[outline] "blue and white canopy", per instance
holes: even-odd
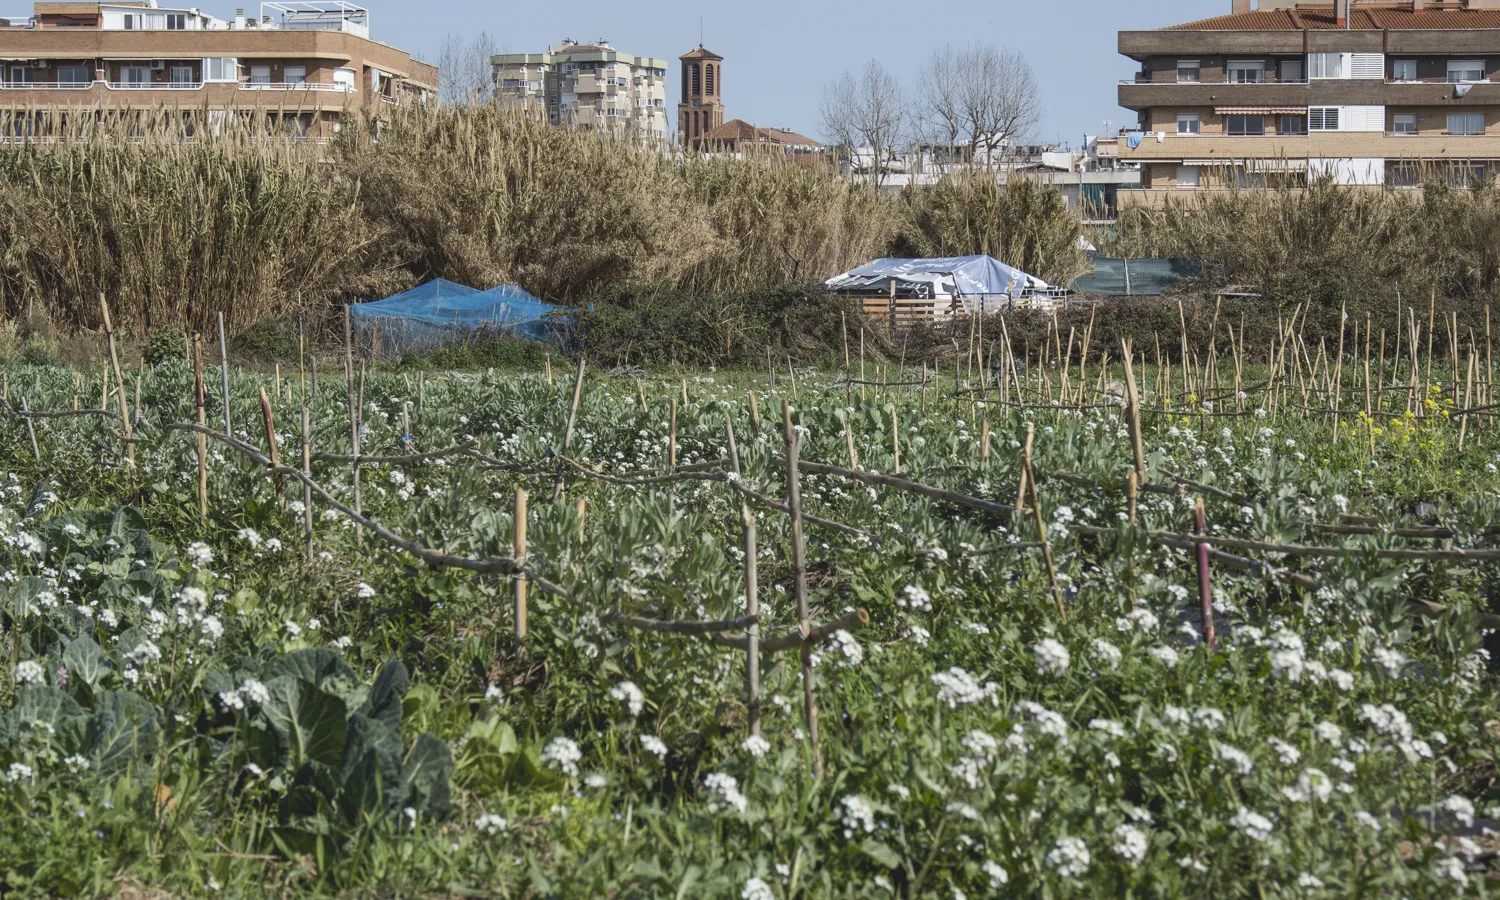
[[[886,294],[893,283],[902,295],[941,298],[985,297],[1024,297],[1051,288],[1046,282],[987,255],[917,259],[882,258],[830,279],[825,284],[832,291]]]

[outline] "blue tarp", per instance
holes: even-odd
[[[351,314],[360,331],[362,342],[373,345],[378,338],[377,351],[404,351],[441,345],[460,338],[475,330],[509,331],[521,337],[542,340],[551,339],[545,315],[559,310],[514,285],[502,285],[483,291],[442,279],[436,279],[404,292],[381,300],[353,305]]]
[[[1046,290],[1050,285],[987,255],[940,258],[912,259],[882,258],[828,280],[825,285],[834,291],[888,291],[891,281],[898,283],[898,291],[904,285],[917,286],[930,285],[933,292],[924,296],[985,297],[1009,296],[1018,297],[1036,291]]]

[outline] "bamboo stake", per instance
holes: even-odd
[[[313,500],[311,486],[311,434],[309,408],[304,404],[300,408],[301,422],[302,469],[305,476],[303,486],[303,519],[305,554],[309,562],[313,559],[314,553],[313,522]],[[200,433],[200,439],[205,437]]]
[[[812,676],[811,643],[807,640],[811,635],[811,624],[808,603],[806,565],[798,465],[802,439],[792,426],[791,406],[784,400],[782,408],[788,478],[788,506],[791,530],[795,593],[799,628],[802,639],[800,649],[805,718],[808,735],[812,744],[815,777],[821,779],[823,772],[818,716]]]
[[[41,456],[38,443],[35,432],[33,419],[29,414],[30,410],[27,402],[27,398],[23,395],[21,398],[21,408],[25,418],[28,434],[33,451],[34,456],[39,464],[41,463]]]
[[[585,372],[585,359],[580,355],[577,366],[573,395],[569,412],[566,422],[562,456],[566,456],[570,448],[581,398]],[[553,497],[554,501],[561,499],[565,490],[565,477],[560,466],[554,486]]]
[[[515,495],[514,516],[514,557],[519,568],[525,565],[527,548],[527,492],[523,489],[518,489]],[[516,646],[518,651],[527,633],[527,578],[522,570],[515,575],[513,612],[515,627]]]
[[[1034,436],[1034,425],[1027,425],[1027,436],[1023,451],[1022,468],[1026,474],[1031,499],[1032,513],[1041,547],[1053,597],[1059,613],[1061,623],[1066,625],[1068,621],[1067,612],[1059,585],[1049,542],[1047,537],[1044,513],[1040,503],[1036,485],[1036,480],[1031,462],[1031,454]]]
[[[761,695],[759,661],[758,553],[755,515],[742,498],[740,510],[745,556],[745,615],[753,620],[746,630],[746,702],[750,736],[761,734]],[[725,425],[732,470],[737,477],[742,474],[732,423],[727,420]]]
[[[203,359],[201,335],[195,333],[193,340],[195,417],[198,426],[206,426],[206,388],[203,372]],[[207,436],[201,432],[196,435],[196,450],[198,474],[198,494],[200,510],[200,526],[206,526],[206,521],[208,508],[206,455]]]
[[[229,438],[233,436],[231,420],[229,378],[226,341],[223,312],[218,312],[217,317],[220,349],[221,353],[221,381],[225,435]]]
[[[122,431],[126,446],[126,461],[134,479],[135,469],[135,447],[133,439],[133,431],[122,372],[119,364],[117,346],[107,303],[101,291],[99,297],[107,339],[111,365],[113,369],[117,386],[118,398]],[[100,407],[107,408],[107,402]],[[105,375],[106,385],[109,377]]]
[[[1477,357],[1471,345],[1466,368],[1466,382],[1464,394],[1464,408],[1468,409],[1471,405],[1475,376],[1475,372],[1477,368]],[[1465,441],[1467,426],[1470,416],[1466,415],[1462,417],[1457,448],[1459,453],[1463,452]]]
[[[1197,562],[1202,622],[1202,638],[1211,651],[1216,650],[1216,642],[1213,615],[1210,563],[1210,545],[1206,542],[1198,542],[1197,547]],[[1201,536],[1207,534],[1206,513],[1203,497],[1199,496],[1196,500],[1194,509],[1195,533]]]
[[[1140,419],[1140,405],[1131,361],[1133,353],[1133,349],[1129,341],[1125,339],[1122,343],[1126,385],[1128,425],[1137,478],[1139,482],[1144,483],[1146,478],[1146,465]]]
[[[668,470],[675,470],[677,463],[677,415],[678,407],[677,400],[674,396],[670,401],[668,460]]]

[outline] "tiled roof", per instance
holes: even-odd
[[[794,132],[764,128],[758,128],[740,119],[733,119],[703,134],[700,140],[707,142],[761,142],[818,146],[818,142]]]
[[[705,49],[701,44],[699,47],[680,57],[683,60],[694,60],[699,59],[718,60],[722,61],[723,57]]]
[[[1366,7],[1355,5],[1349,17],[1348,27],[1355,30],[1447,30],[1500,29],[1500,9],[1472,9],[1430,5],[1421,12],[1414,12],[1408,5],[1399,8],[1390,6]],[[1161,30],[1178,31],[1272,31],[1329,30],[1341,28],[1335,18],[1332,6],[1316,8],[1290,8],[1263,10],[1220,16],[1172,26]]]

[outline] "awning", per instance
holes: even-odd
[[[1215,115],[1306,115],[1307,107],[1280,107],[1262,106],[1258,107],[1244,106],[1228,106],[1224,107],[1215,107]]]

